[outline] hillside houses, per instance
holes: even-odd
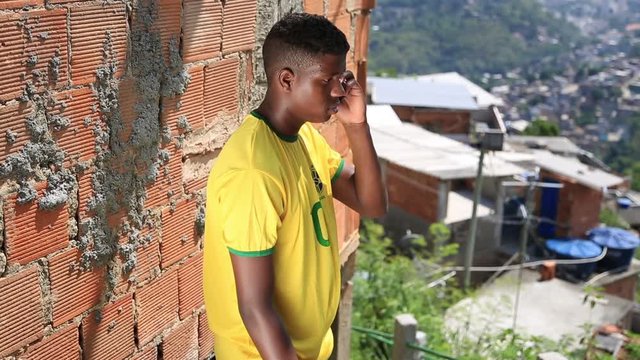
[[[415,232],[424,232],[426,225],[437,221],[446,223],[453,230],[454,240],[464,246],[467,240],[480,151],[472,145],[476,130],[483,119],[473,113],[493,109],[498,102],[478,104],[479,95],[473,96],[463,84],[441,84],[433,80],[437,75],[405,79],[372,78],[367,85],[371,103],[367,112],[375,145],[382,163],[388,188],[391,210],[385,222],[398,226],[398,236],[407,228]],[[546,219],[549,224],[536,230],[535,235],[542,237],[582,237],[588,229],[598,226],[600,210],[612,191],[625,191],[627,185],[623,178],[609,172],[607,167],[566,137],[536,137],[512,135],[505,137],[503,150],[489,152],[484,161],[482,194],[476,215],[480,218],[477,240],[476,254],[490,262],[499,247],[515,248],[517,237],[503,231],[506,202],[524,197],[524,185],[516,188],[503,185],[528,173],[539,173],[539,180],[562,184],[562,188],[553,192],[540,190],[535,193],[535,215]],[[555,95],[558,99],[576,97],[578,90],[569,88],[564,95],[560,92]],[[460,126],[460,118],[451,114],[465,114],[465,126]],[[422,114],[429,114],[432,121],[426,121]],[[565,89],[572,84],[565,83]]]

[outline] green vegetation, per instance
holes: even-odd
[[[630,229],[630,225],[615,212],[615,211],[608,208],[603,208],[599,214],[599,218],[600,222],[608,226],[621,228],[626,229]]]
[[[546,57],[553,57],[566,52],[572,47],[583,41],[577,29],[568,23],[547,13],[539,2],[534,0],[517,0],[507,1],[479,0],[471,2],[464,0],[379,0],[373,15],[369,59],[370,68],[373,73],[388,72],[393,69],[400,74],[413,74],[443,71],[457,71],[477,80],[484,72],[502,73],[517,67],[522,67]]]
[[[559,136],[560,130],[558,125],[549,121],[542,119],[536,119],[524,130],[523,134],[531,136]]]
[[[361,231],[363,239],[358,250],[358,269],[354,280],[353,325],[389,334],[393,333],[393,318],[400,313],[412,313],[418,322],[419,330],[426,333],[428,349],[463,360],[499,359],[504,360],[535,360],[541,352],[558,351],[573,360],[584,359],[589,349],[586,340],[579,349],[570,349],[569,345],[573,341],[568,338],[557,343],[545,338],[514,333],[510,329],[492,334],[489,329],[478,338],[472,341],[461,334],[446,333],[444,317],[446,310],[461,300],[465,295],[458,287],[454,279],[446,280],[439,286],[428,286],[447,273],[437,271],[437,265],[446,266],[448,258],[457,253],[457,244],[448,244],[450,233],[447,227],[441,224],[435,224],[430,227],[428,237],[415,237],[410,244],[403,243],[401,252],[386,235],[383,227],[370,221],[364,222]],[[351,358],[357,360],[390,359],[391,347],[383,342],[358,332],[352,332]],[[585,301],[598,297],[595,288]],[[591,325],[585,324],[585,334],[591,335]],[[598,358],[592,353],[590,359]]]

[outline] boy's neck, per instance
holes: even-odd
[[[281,101],[273,101],[268,91],[265,98],[258,108],[256,110],[269,121],[270,125],[280,134],[290,136],[297,135],[305,121],[303,120],[296,119],[295,116],[288,111],[286,105]]]

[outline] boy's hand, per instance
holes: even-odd
[[[337,117],[344,125],[366,123],[366,95],[354,76],[352,72],[347,70],[339,79],[340,85],[344,91],[345,95],[340,98],[340,103],[338,106]]]

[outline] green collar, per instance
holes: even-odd
[[[251,115],[263,121],[278,137],[284,141],[289,142],[293,142],[297,141],[298,137],[298,135],[285,135],[278,132],[272,125],[266,117],[261,114],[256,110],[251,111]]]

